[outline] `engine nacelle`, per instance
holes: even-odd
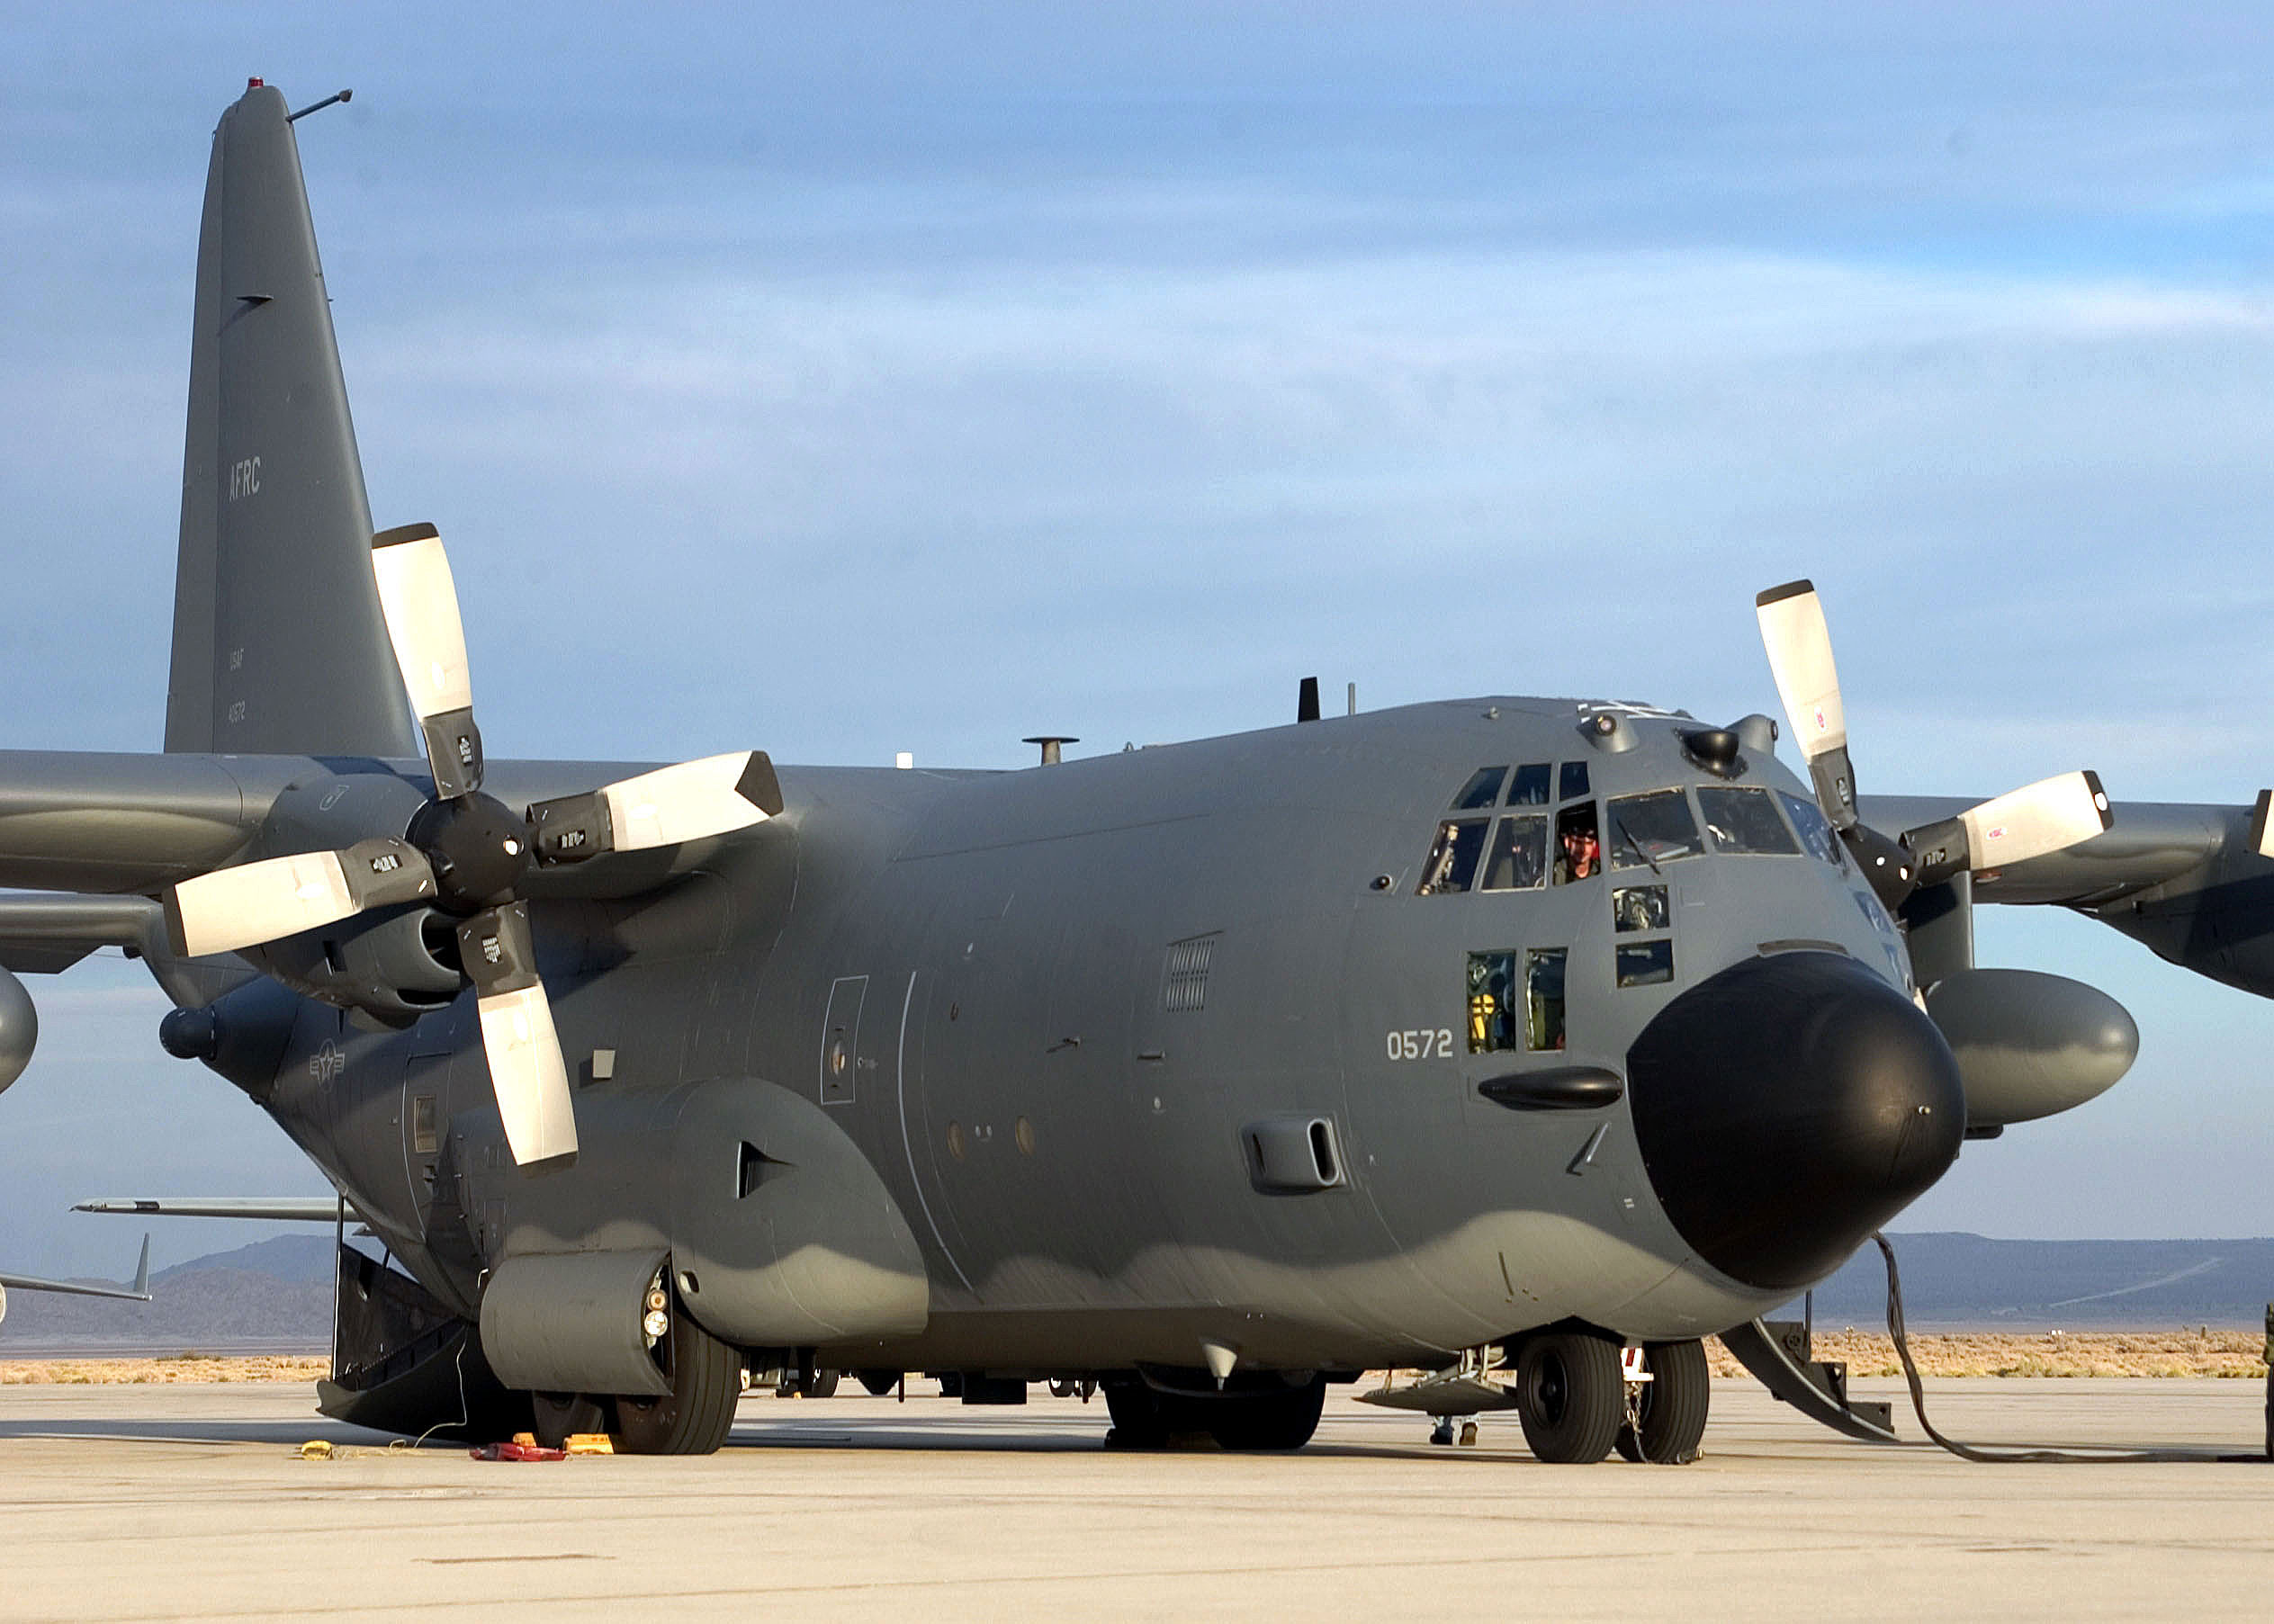
[[[2120,1003],[2094,988],[2069,978],[2018,969],[1971,969],[1954,972],[1927,989],[1926,1007],[1957,1058],[1966,1101],[1968,1133],[1982,1137],[2011,1123],[2036,1119],[2075,1108],[2105,1092],[2127,1072],[2137,1054],[2139,1036],[2135,1023]]]
[[[425,1014],[450,1005],[464,984],[457,953],[455,918],[423,905],[388,915],[360,915],[323,929],[273,942],[245,956],[294,991],[339,1008],[360,1011],[390,1027],[409,1027]]]
[[[11,1085],[26,1069],[36,1046],[38,1026],[36,1009],[25,987],[11,972],[0,967],[0,1090]]]

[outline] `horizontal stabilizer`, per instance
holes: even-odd
[[[60,1280],[0,1272],[0,1288],[41,1291],[49,1293],[147,1302],[150,1299],[148,1288],[150,1238],[146,1233],[133,1284],[121,1286],[72,1280]]]

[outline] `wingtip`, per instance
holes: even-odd
[[[1766,590],[1757,595],[1757,608],[1762,608],[1784,600],[1814,592],[1812,582],[1807,579],[1800,579]]]

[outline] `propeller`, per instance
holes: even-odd
[[[474,989],[485,1055],[511,1153],[521,1165],[575,1156],[578,1144],[566,1069],[536,958],[522,880],[534,870],[732,832],[777,814],[783,803],[770,761],[762,751],[740,751],[679,764],[515,812],[482,791],[484,764],[454,585],[438,532],[422,524],[376,535],[372,557],[382,614],[421,734],[436,791],[400,838],[376,837],[339,850],[295,853],[216,871],[176,884],[166,902],[174,947],[188,957],[244,949],[374,910],[423,900],[456,917],[461,966]]]
[[[1811,582],[1802,579],[1758,594],[1756,608],[1772,672],[1799,748],[1807,761],[1818,803],[1885,906],[1893,911],[1918,888],[1939,884],[1962,871],[1981,872],[2068,848],[2108,830],[2114,820],[2098,775],[2087,770],[2059,775],[1995,797],[1951,818],[1908,830],[1892,839],[1862,822],[1857,812],[1854,773],[1831,642],[1820,600]]]

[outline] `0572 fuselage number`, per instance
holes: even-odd
[[[1391,1030],[1386,1034],[1386,1056],[1393,1062],[1434,1058],[1451,1058],[1453,1054],[1453,1034],[1451,1028]]]

